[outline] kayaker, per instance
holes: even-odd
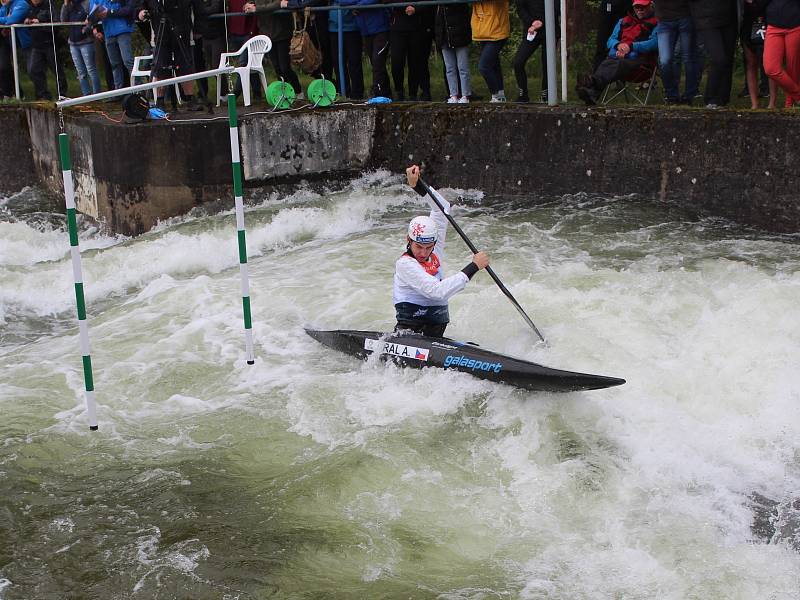
[[[428,198],[431,209],[430,216],[416,216],[408,225],[406,251],[396,262],[393,292],[393,300],[396,310],[397,323],[395,330],[410,330],[432,337],[442,337],[449,322],[448,299],[464,289],[468,281],[480,270],[489,266],[489,258],[482,250],[473,256],[472,261],[460,271],[448,277],[443,277],[441,268],[448,220],[432,200]],[[420,169],[416,164],[406,170],[408,184],[421,196],[426,196],[426,191],[419,181]],[[430,188],[449,215],[450,203],[437,192]]]

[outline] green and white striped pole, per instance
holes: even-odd
[[[239,258],[246,348],[246,358],[247,364],[251,365],[255,362],[254,357],[249,282],[243,200],[242,172],[240,159],[236,99],[234,94],[229,93],[227,97],[233,177]]]
[[[69,139],[66,133],[59,133],[59,144],[65,195],[70,246],[76,298],[80,343],[83,366],[87,410],[89,419],[90,430],[98,430],[89,339],[83,283],[81,260],[77,229],[74,186],[71,167],[71,160],[69,148]]]

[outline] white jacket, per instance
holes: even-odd
[[[447,306],[449,298],[464,289],[469,279],[466,274],[460,271],[446,278],[441,275],[444,263],[444,250],[448,221],[433,201],[428,197],[428,202],[431,207],[430,217],[435,221],[438,235],[436,244],[433,251],[440,260],[440,267],[436,275],[430,275],[425,269],[414,257],[404,253],[396,262],[393,290],[393,304],[406,302],[424,306]],[[435,190],[430,188],[449,215],[450,203]]]

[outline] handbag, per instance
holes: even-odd
[[[750,43],[753,45],[760,46],[764,44],[766,32],[766,25],[763,17],[759,17],[752,24],[750,35]]]
[[[322,62],[322,57],[321,53],[312,41],[307,31],[308,20],[310,15],[310,11],[307,7],[304,11],[304,19],[302,28],[298,28],[298,21],[297,14],[293,12],[294,29],[290,44],[289,54],[292,65],[298,67],[306,74],[312,74],[319,68]]]

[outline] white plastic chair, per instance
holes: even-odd
[[[233,71],[239,76],[245,106],[250,106],[251,100],[250,74],[253,72],[258,73],[264,90],[268,87],[263,64],[264,56],[272,49],[272,43],[269,37],[265,35],[258,35],[249,39],[237,52],[225,53],[221,54],[219,68],[228,67],[228,60],[235,58],[238,64],[238,59],[244,52],[248,53],[247,65],[237,67]],[[221,75],[216,75],[217,107],[221,104],[222,96]]]
[[[151,70],[143,68],[141,63],[148,61],[152,62],[153,58],[153,55],[148,55],[144,56],[136,56],[134,59],[134,63],[130,75],[130,85],[134,87],[137,77],[140,77],[149,79],[151,75]],[[182,103],[179,84],[174,84],[175,92],[178,104]],[[154,100],[154,104],[157,100],[157,87],[152,90]]]

